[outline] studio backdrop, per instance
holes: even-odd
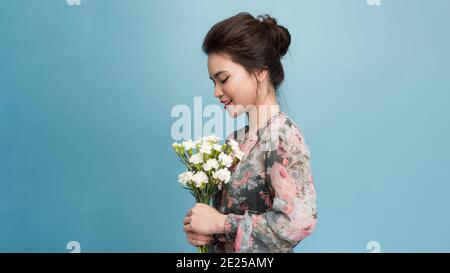
[[[249,1],[173,0],[0,0],[0,252],[196,252],[195,248],[188,244],[183,230],[182,219],[195,200],[178,183],[178,174],[184,170],[172,150],[172,142],[182,140],[173,134],[174,127],[181,117],[191,120],[189,135],[194,138],[199,136],[210,118],[206,110],[212,105],[219,105],[208,74],[207,56],[200,50],[204,37],[214,23],[241,12],[248,12],[253,15],[270,14],[292,34],[291,46],[282,61],[285,71],[285,80],[279,90],[282,109],[300,126],[310,149],[312,169],[317,196],[318,221],[315,231],[294,249],[298,252],[450,252],[450,76],[450,0],[315,0]],[[192,110],[180,114],[179,107]],[[222,138],[230,132],[223,128]],[[224,121],[229,119],[222,110]]]

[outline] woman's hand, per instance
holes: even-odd
[[[189,243],[193,246],[197,246],[195,247],[208,245],[214,240],[213,236],[209,235],[202,235],[191,232],[186,232],[187,239]]]
[[[184,232],[192,232],[200,235],[223,234],[225,231],[224,227],[225,223],[226,215],[220,213],[214,208],[208,205],[200,203],[197,203],[194,207],[189,210],[183,222],[184,224]]]

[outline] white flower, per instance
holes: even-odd
[[[217,143],[219,141],[219,137],[218,137],[214,135],[209,135],[211,136],[206,136],[202,138],[205,141],[214,142],[212,143]]]
[[[227,169],[220,169],[213,173],[213,178],[219,179],[221,181],[225,183],[228,183],[230,179],[231,175],[230,171]]]
[[[202,171],[199,171],[193,175],[192,180],[197,185],[195,186],[199,187],[204,183],[208,183],[208,178],[206,174]]]
[[[210,143],[208,142],[203,142],[200,148],[200,152],[206,154],[211,154],[212,147]]]
[[[193,177],[193,173],[189,171],[188,171],[181,173],[178,177],[178,181],[184,186],[186,186],[187,182],[191,181],[192,177]]]
[[[197,153],[193,155],[189,158],[189,162],[194,164],[198,164],[203,163],[203,157],[201,153]]]
[[[206,163],[203,164],[203,167],[204,171],[209,171],[214,168],[214,169],[218,169],[219,168],[219,164],[217,160],[215,159],[208,159]]]
[[[193,140],[188,140],[183,142],[182,141],[182,145],[185,149],[186,150],[190,150],[194,148],[195,148],[195,142],[191,141]]]
[[[243,160],[242,159],[245,154],[241,151],[239,150],[235,152],[236,159],[237,157],[239,160]]]
[[[213,147],[213,149],[220,152],[222,149],[222,145],[216,144],[214,144]]]
[[[235,152],[239,150],[239,146],[237,142],[233,139],[229,139],[229,143],[233,151],[235,151]]]
[[[174,142],[172,145],[173,148],[181,148],[182,146],[180,143]]]
[[[219,159],[222,164],[227,167],[231,167],[232,162],[232,158],[224,153],[222,151],[219,155]]]

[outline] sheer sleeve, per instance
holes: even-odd
[[[265,152],[266,156],[266,178],[273,191],[273,207],[262,214],[255,214],[251,215],[247,212],[243,215],[228,214],[225,223],[225,237],[227,241],[235,240],[235,252],[248,252],[256,238],[268,247],[271,252],[288,252],[307,236],[311,234],[316,224],[317,215],[316,210],[316,197],[310,165],[310,157],[309,150],[299,129],[293,125],[284,127],[277,136],[273,144],[274,149]]]

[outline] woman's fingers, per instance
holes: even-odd
[[[191,245],[195,246],[199,246],[208,245],[211,241],[214,238],[211,236],[209,236],[197,234],[191,232],[187,232],[186,234],[188,239],[188,241]]]
[[[210,235],[203,235],[190,232],[189,232],[191,237],[196,240],[207,241],[209,241],[213,239],[214,238]]]
[[[192,215],[192,209],[193,208],[189,209],[186,215],[186,217],[187,217],[191,215]]]
[[[196,240],[191,240],[193,239],[189,240],[189,243],[194,246],[203,246],[208,244],[208,242]]]
[[[191,232],[192,232],[192,229],[191,224],[188,224],[184,225],[183,229],[186,233]]]

